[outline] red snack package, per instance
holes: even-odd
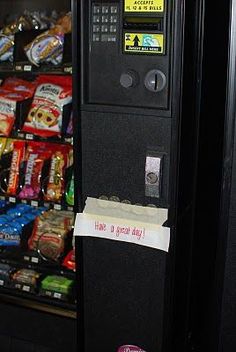
[[[65,189],[65,182],[64,178],[65,174],[65,170],[68,165],[68,158],[69,152],[71,148],[68,146],[62,146],[58,145],[56,150],[53,153],[51,158],[51,162],[48,180],[47,187],[46,191],[44,195],[44,198],[46,201],[59,202],[61,199]]]
[[[75,257],[75,251],[74,249],[70,251],[66,256],[63,262],[63,266],[64,266],[69,269],[74,271],[76,270]]]
[[[8,77],[4,82],[2,86],[3,89],[6,90],[13,92],[16,92],[23,93],[25,99],[33,97],[36,87],[36,82],[31,82],[21,79],[14,77]]]
[[[43,143],[40,150],[37,143],[32,143],[27,147],[26,156],[27,163],[26,165],[24,186],[19,194],[19,198],[26,199],[37,199],[39,195],[41,188],[41,175],[43,166],[45,160],[49,158],[52,152],[43,148]]]
[[[11,92],[7,90],[1,88],[0,93],[0,136],[9,136],[9,133],[10,134],[15,121],[15,117],[16,109],[17,102],[27,99],[27,95],[24,94],[26,93],[20,92]]]
[[[63,107],[67,104],[71,103],[72,99],[72,80],[70,76],[65,77],[59,76],[42,76],[44,75],[38,77],[38,86],[36,90],[29,114],[23,127],[23,131],[35,134],[43,137],[58,136],[60,135],[62,127]]]
[[[19,176],[20,164],[24,157],[25,147],[25,142],[23,141],[15,141],[14,143],[14,147],[12,157],[11,165],[10,170],[10,174],[8,184],[7,193],[10,195],[16,195],[18,186],[19,186]]]

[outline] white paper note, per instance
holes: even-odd
[[[88,198],[86,202],[86,206],[83,213],[77,214],[74,231],[74,236],[94,237],[111,240],[127,242],[161,250],[168,252],[170,239],[170,229],[162,226],[167,219],[169,210],[165,209],[144,207],[90,198]]]

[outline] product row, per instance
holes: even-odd
[[[74,248],[72,229],[74,222],[74,213],[67,211],[59,211],[47,209],[43,207],[36,208],[25,204],[18,204],[14,206],[10,205],[4,201],[0,201],[1,208],[0,223],[0,245],[1,249],[0,256],[1,260],[18,262],[29,261],[37,265],[44,264],[48,267],[48,264],[53,264],[61,265],[66,269],[75,271]]]
[[[74,286],[74,280],[63,276],[53,275],[46,275],[36,271],[32,269],[22,268],[18,269],[11,266],[7,264],[0,264],[0,286],[5,288],[12,289],[25,292],[56,299],[73,302],[74,300],[74,296],[73,292]]]
[[[57,203],[69,206],[74,206],[74,185],[73,162],[73,151],[70,145],[43,142],[27,141],[4,138],[0,138],[0,194],[4,196],[13,196],[20,200],[35,200],[48,203]]]
[[[59,14],[54,11],[50,14],[43,12],[33,12],[25,11],[22,15],[14,16],[17,18],[8,20],[8,24],[0,30],[0,63],[16,63],[27,62],[37,67],[38,67],[42,64],[58,66],[65,62],[71,61],[71,32],[71,13],[63,14]]]
[[[72,80],[71,76],[41,75],[31,81],[13,77],[9,77],[3,80],[0,89],[0,136],[17,136],[19,132],[32,134],[40,138],[65,137],[71,137],[73,133],[72,118]]]

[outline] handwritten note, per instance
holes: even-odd
[[[137,244],[148,247],[154,248],[168,252],[170,239],[170,229],[162,226],[167,218],[167,209],[152,209],[152,213],[147,211],[146,207],[139,207],[139,211],[136,210],[137,206],[127,205],[125,209],[121,204],[115,204],[116,211],[113,212],[111,202],[100,200],[95,200],[91,198],[88,198],[84,212],[85,213],[77,214],[74,232],[74,236],[94,237]],[[161,223],[157,223],[157,219],[161,220]],[[107,208],[104,202],[109,203]],[[118,216],[114,216],[115,212]]]

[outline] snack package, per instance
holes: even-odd
[[[73,113],[71,112],[70,118],[66,133],[67,135],[72,136],[73,134]]]
[[[71,32],[71,14],[69,13],[58,20],[55,26],[47,31],[43,33],[38,36],[30,43],[25,47],[25,52],[30,62],[36,66],[38,66],[43,63],[50,63],[54,65],[58,65],[62,62],[63,52],[64,38],[64,34]]]
[[[14,39],[14,34],[20,31],[32,29],[32,24],[27,17],[28,16],[20,16],[14,21],[5,27],[0,31],[0,62],[10,61],[11,63],[13,60],[14,45],[15,37]]]
[[[14,148],[14,143],[17,141],[14,139],[10,138],[6,138],[6,143],[3,151],[3,155],[5,155],[12,152]]]
[[[74,206],[74,174],[73,174],[69,183],[67,187],[66,194],[66,201],[68,205],[73,206]]]
[[[1,157],[4,153],[4,152],[6,145],[7,139],[5,138],[1,138],[0,136],[0,159]]]
[[[26,81],[15,77],[11,77],[6,79],[0,88],[0,135],[7,136],[10,134],[16,118],[16,113],[17,103],[21,102],[32,97],[34,93],[36,87],[36,83]]]
[[[13,61],[14,43],[14,35],[10,35],[8,36],[0,32],[0,62],[10,61],[11,62]]]
[[[38,11],[30,12],[26,10],[21,16],[19,16],[10,23],[3,28],[0,32],[0,62],[7,61],[13,62],[14,43],[15,39],[14,35],[19,32],[35,29],[46,29],[51,27],[55,25],[56,23],[55,17],[58,17],[54,10],[50,16],[46,15],[45,11],[41,12]]]
[[[18,246],[20,243],[21,233],[21,229],[18,228],[13,225],[15,224],[5,224],[1,226],[0,227],[0,246]]]
[[[18,32],[28,30],[33,29],[32,22],[29,17],[26,16],[26,15],[23,15],[19,16],[13,21],[2,29],[0,33],[1,33],[7,36],[10,35],[14,34]]]
[[[38,77],[38,84],[30,110],[25,123],[23,127],[23,132],[28,132],[43,137],[60,136],[62,128],[63,111],[63,107],[68,104],[72,102],[72,80],[70,76],[65,77],[59,76],[45,76],[43,75]]]
[[[25,93],[21,92],[12,92],[5,90],[0,90],[0,136],[9,136],[12,130],[15,121],[16,115],[16,110],[17,102],[23,101],[23,100],[27,99],[27,95]]]
[[[12,269],[8,264],[4,264],[0,263],[0,285],[2,286],[7,282],[9,281],[10,274]]]
[[[44,208],[38,208],[36,212],[34,207],[27,205],[23,204],[19,204],[14,207],[8,209],[5,215],[0,215],[0,246],[17,246],[20,244],[22,232],[23,228],[31,222],[40,214],[46,209]]]
[[[74,217],[74,214],[70,212],[63,212],[52,210],[42,214],[42,215],[36,218],[32,234],[28,242],[29,249],[38,251],[43,259],[57,261],[64,252],[65,240],[67,237],[69,231],[71,230]]]
[[[40,277],[40,274],[35,271],[36,270],[26,269],[18,269],[12,276],[12,280],[14,284],[18,284],[29,285],[33,287],[36,287],[38,278]],[[17,286],[15,285],[16,288],[22,288],[21,286]]]
[[[75,255],[75,251],[73,248],[66,256],[63,262],[63,266],[64,266],[68,269],[75,271],[76,270]]]
[[[62,57],[64,41],[64,34],[60,32],[54,33],[50,30],[36,37],[30,44],[25,47],[25,51],[29,61],[36,66],[40,66],[41,63],[51,63],[58,66],[62,61]]]
[[[41,190],[41,179],[42,171],[44,163],[51,155],[51,151],[46,149],[44,144],[40,145],[37,143],[33,143],[28,145],[26,152],[26,164],[24,184],[23,188],[19,194],[19,198],[24,199],[37,199]]]
[[[56,150],[53,153],[51,158],[51,162],[48,180],[47,183],[46,191],[44,193],[44,199],[47,201],[56,202],[60,202],[63,194],[65,190],[65,170],[68,166],[69,154],[69,150],[72,149],[68,146],[62,146],[58,145]]]
[[[11,164],[10,169],[10,173],[8,182],[7,193],[10,195],[16,195],[18,190],[20,173],[20,166],[22,159],[23,161],[25,150],[25,142],[23,141],[15,141],[14,143],[14,147],[13,151]]]
[[[37,82],[35,81],[32,82],[28,81],[15,77],[10,77],[6,79],[5,79],[0,89],[0,92],[2,88],[2,90],[7,91],[14,93],[22,93],[23,98],[25,99],[32,98],[34,94],[36,88]]]
[[[40,293],[45,295],[52,296],[55,298],[63,298],[59,295],[51,295],[50,292],[52,293],[54,292],[66,296],[70,295],[72,288],[73,284],[73,280],[67,278],[62,276],[52,275],[50,275],[41,281]]]

